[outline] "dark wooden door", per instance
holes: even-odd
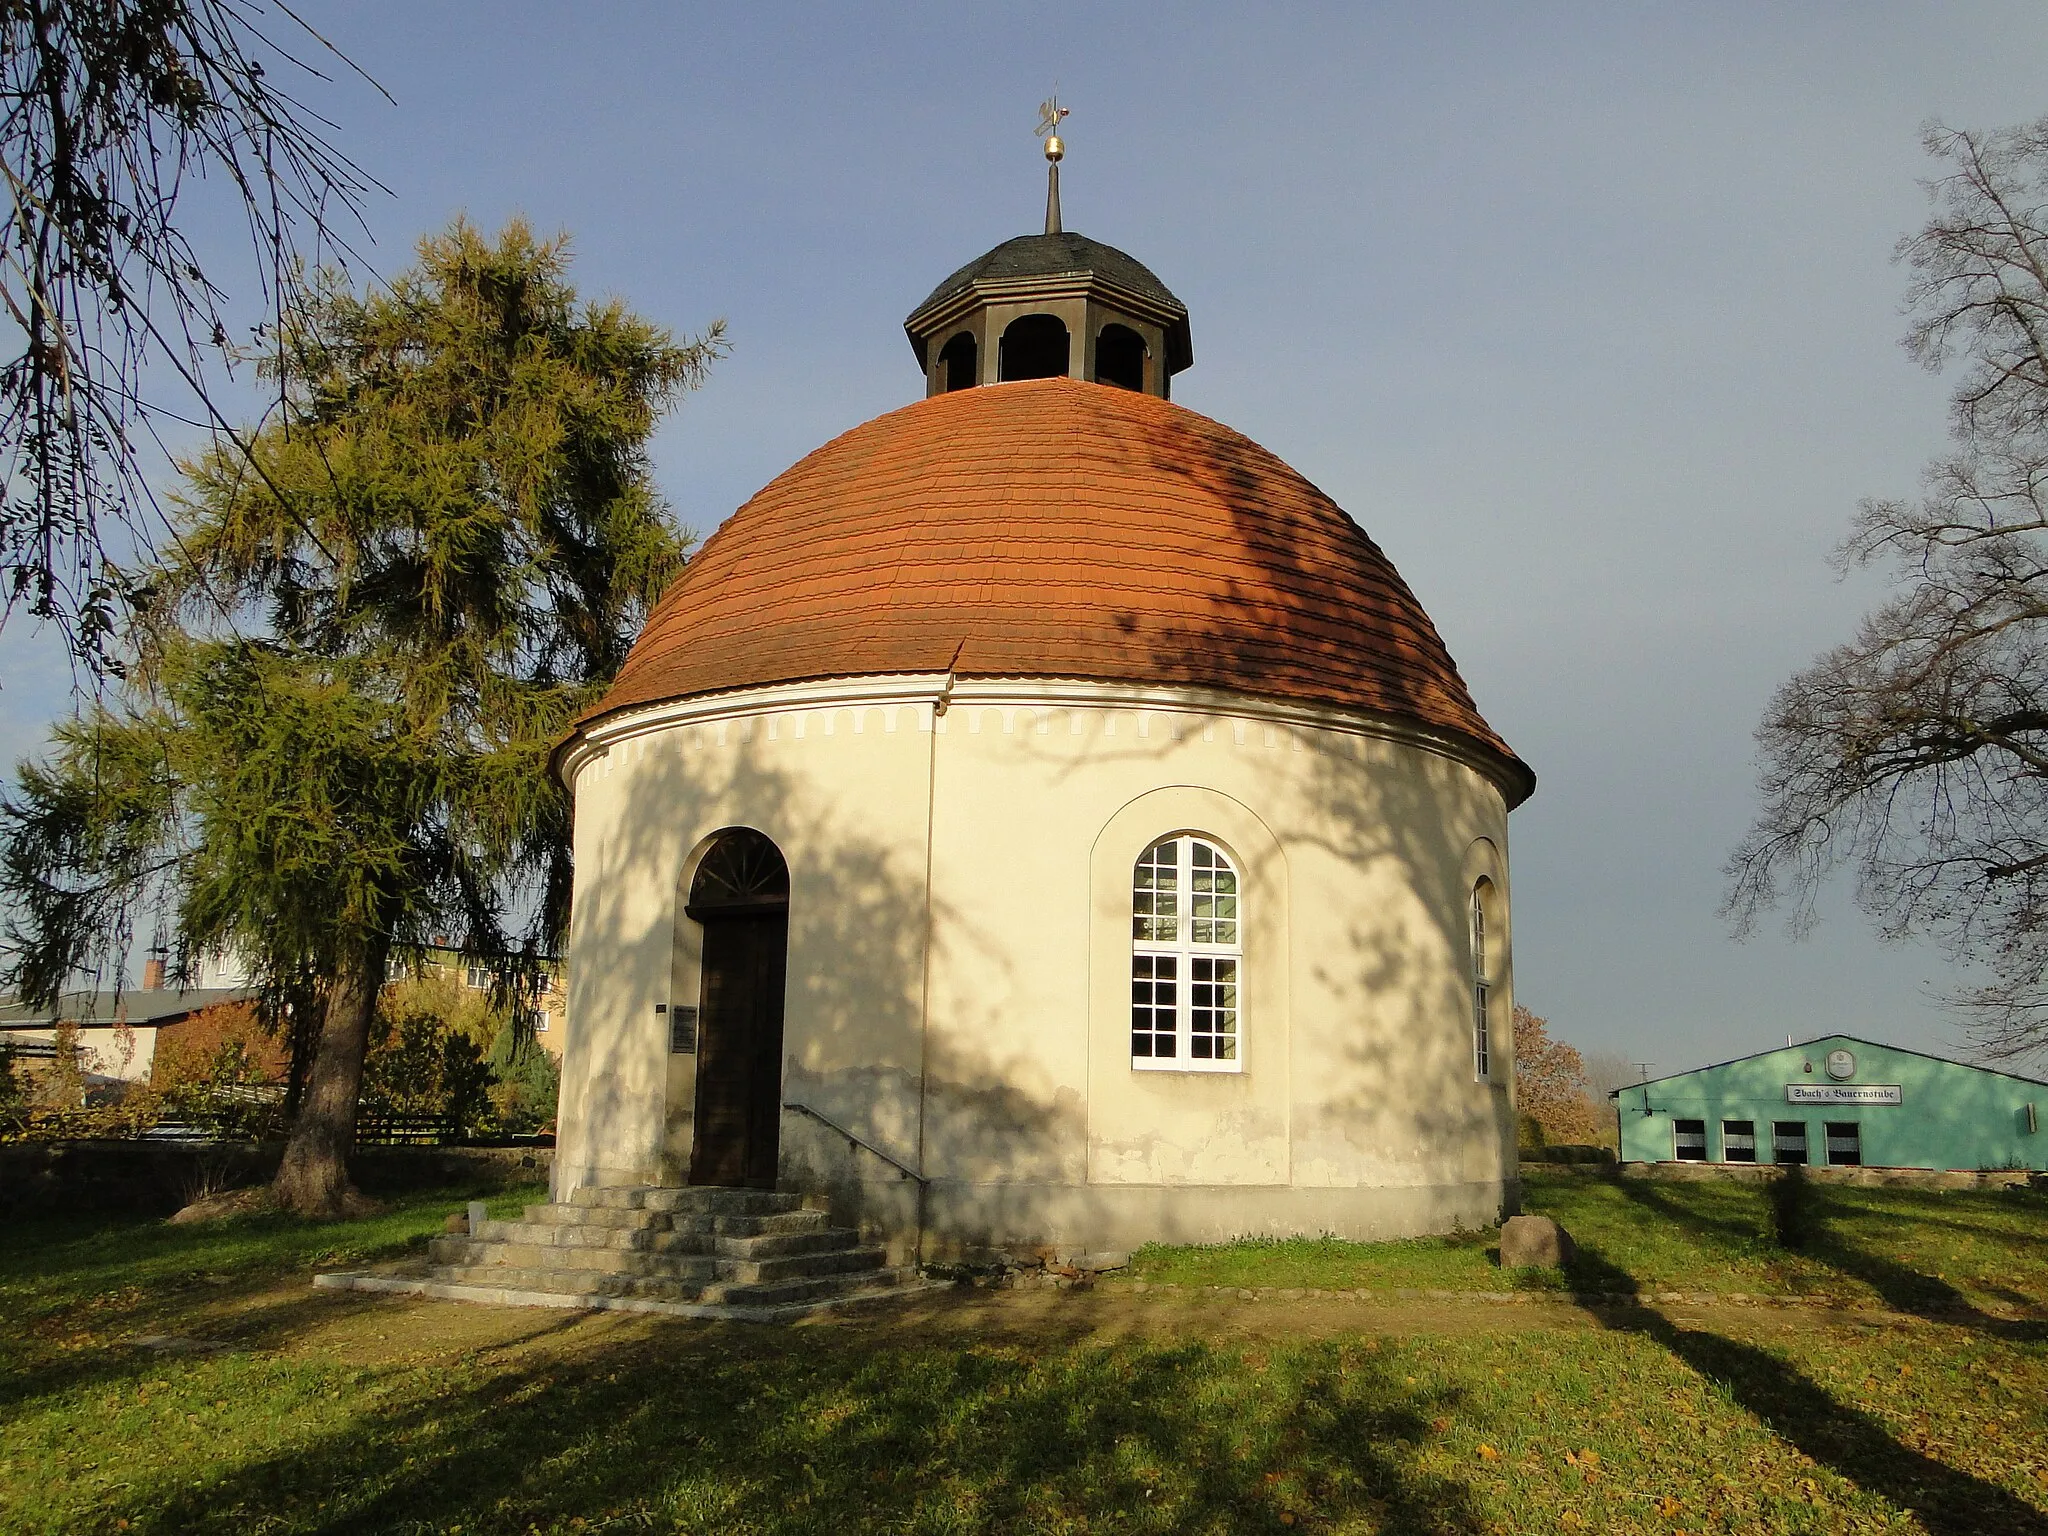
[[[705,914],[693,1146],[688,1177],[690,1184],[773,1189],[778,1171],[783,1021],[788,919],[785,908],[767,912]]]

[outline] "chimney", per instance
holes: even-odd
[[[160,956],[146,959],[143,973],[142,988],[146,991],[162,990],[165,984],[166,962]]]

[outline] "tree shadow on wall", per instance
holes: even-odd
[[[916,751],[920,766],[933,738],[918,727],[920,706],[900,706],[894,732],[874,705],[855,731],[853,709],[807,711],[806,737],[795,738],[788,713],[771,742],[765,724],[685,727],[613,746],[613,830],[576,918],[572,979],[579,1009],[608,994],[647,1013],[633,1037],[650,1056],[664,1050],[665,1030],[645,1004],[668,997],[685,859],[699,838],[726,826],[755,826],[775,841],[789,865],[792,883],[785,1013],[785,1093],[910,1168],[919,1168],[919,1143],[947,1151],[931,1160],[934,1175],[975,1186],[982,1217],[1000,1227],[1005,1187],[1039,1180],[1070,1185],[1077,1205],[1089,1200],[1074,1150],[1086,1143],[1085,1105],[1042,1090],[1042,1035],[1019,1033],[1000,1012],[1017,985],[1012,954],[940,892],[927,899],[924,808],[866,803],[836,786],[863,781],[859,754]],[[951,956],[953,969],[981,977],[980,991],[946,1017],[943,1038],[924,1039],[926,934]],[[646,1111],[627,1097],[623,1078],[598,1064],[587,1076],[584,1123],[629,1125]],[[838,1167],[818,1170],[831,1183],[899,1179],[895,1170],[848,1144]],[[799,755],[824,742],[826,716],[834,722],[829,787],[811,778]],[[835,1144],[836,1134],[786,1115],[784,1136],[807,1151]],[[636,976],[654,991],[643,1003],[628,993]],[[645,910],[624,905],[627,892],[640,892]],[[929,1073],[925,1103],[919,1105],[920,1074]]]
[[[822,1532],[928,1529],[986,1532],[1044,1528],[1264,1532],[1369,1522],[1376,1531],[1457,1536],[1483,1529],[1469,1489],[1423,1464],[1434,1424],[1457,1409],[1455,1394],[1408,1385],[1361,1342],[1303,1345],[1251,1360],[1198,1343],[976,1347],[919,1337],[914,1318],[874,1338],[849,1329],[754,1329],[665,1323],[580,1349],[564,1340],[550,1359],[485,1360],[477,1377],[380,1399],[349,1424],[198,1484],[135,1486],[126,1501],[165,1530],[248,1526],[325,1533],[455,1529],[507,1533],[576,1527]]]
[[[1312,975],[1331,997],[1353,1000],[1354,1020],[1341,1038],[1342,1082],[1313,1121],[1296,1123],[1297,1158],[1459,1170],[1452,1177],[1476,1181],[1500,1178],[1500,1165],[1473,1152],[1512,1131],[1501,1092],[1474,1091],[1470,1022],[1467,854],[1492,829],[1466,762],[1419,745],[1408,755],[1373,740],[1278,726],[1264,750],[1310,754],[1288,805],[1255,807],[1289,849],[1314,848],[1359,875],[1383,874],[1390,888],[1416,894],[1398,915],[1385,908],[1343,915],[1343,937],[1320,950]],[[1209,437],[1171,428],[1127,448],[1152,476],[1187,482],[1191,500],[1225,507],[1232,547],[1214,552],[1225,568],[1258,567],[1257,584],[1227,575],[1205,614],[1179,623],[1132,611],[1120,620],[1132,675],[1160,681],[1213,680],[1221,669],[1242,678],[1242,691],[1290,703],[1283,686],[1325,696],[1371,695],[1373,713],[1414,724],[1425,718],[1463,718],[1473,707],[1434,628],[1395,570],[1358,525],[1328,503],[1269,504],[1278,462],[1257,448],[1219,456]],[[1504,1085],[1512,1055],[1503,1006],[1493,1080]],[[1376,658],[1370,677],[1360,672],[1361,652]]]

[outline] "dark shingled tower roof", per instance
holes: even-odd
[[[1185,306],[1148,268],[1124,252],[1075,232],[1018,236],[1008,240],[958,269],[935,289],[917,309],[923,311],[968,288],[975,280],[1002,281],[1056,275],[1093,273],[1128,290],[1185,312]]]
[[[1186,307],[1151,270],[1123,251],[1075,232],[1015,236],[951,273],[909,316],[905,326],[916,333],[920,318],[943,307],[947,302],[979,285],[995,287],[1046,278],[1092,277],[1167,312],[1173,319],[1167,327],[1168,368],[1175,373],[1192,362],[1192,347]]]

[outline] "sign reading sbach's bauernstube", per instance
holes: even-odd
[[[1787,1083],[1785,1089],[1786,1102],[1797,1104],[1828,1105],[1898,1105],[1902,1103],[1902,1087],[1895,1085],[1864,1085]]]

